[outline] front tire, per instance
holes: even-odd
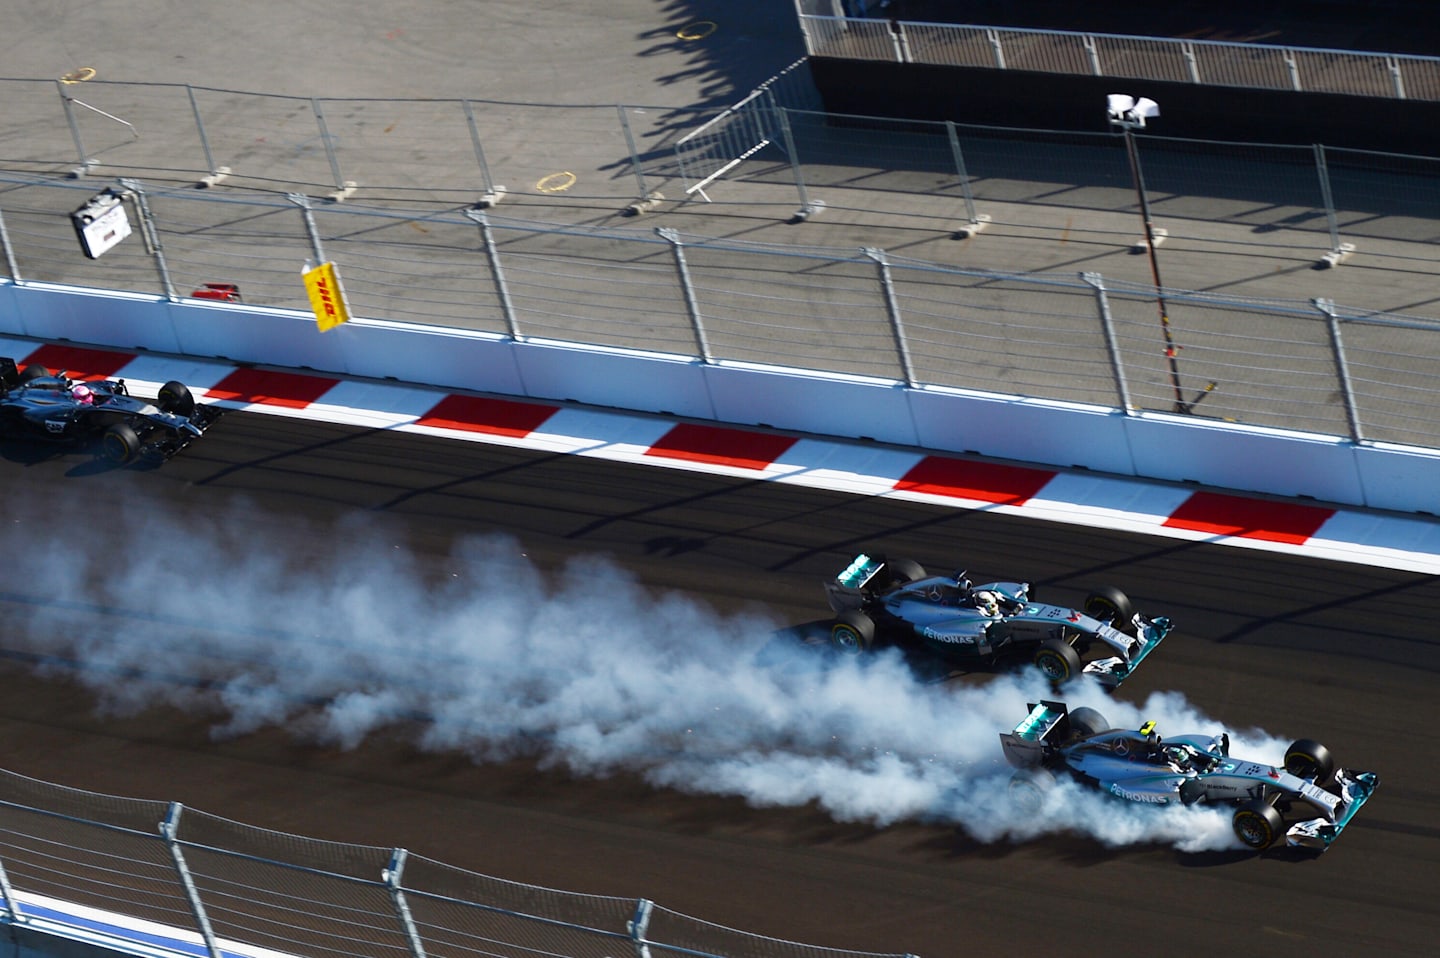
[[[141,442],[135,430],[126,423],[116,423],[108,428],[102,436],[101,441],[102,453],[107,460],[118,465],[123,465],[133,460],[141,448]]]
[[[1046,639],[1034,653],[1033,662],[1054,685],[1064,684],[1080,673],[1082,668],[1079,655],[1071,645],[1058,639]]]
[[[48,376],[50,375],[48,368],[42,365],[36,364],[32,364],[25,367],[19,376],[19,382],[22,384],[28,383],[36,379]]]
[[[837,653],[848,656],[857,656],[872,650],[874,642],[875,626],[869,616],[861,612],[853,611],[845,611],[830,626],[830,638],[831,646]]]
[[[1102,587],[1090,593],[1086,598],[1083,610],[1086,615],[1108,623],[1118,630],[1128,633],[1133,633],[1133,607],[1127,596],[1119,590],[1111,587]]]
[[[1291,744],[1286,752],[1284,766],[1286,771],[1302,778],[1313,779],[1316,785],[1323,787],[1330,784],[1334,774],[1335,762],[1331,753],[1324,745],[1312,740],[1302,739]]]
[[[195,401],[189,389],[181,382],[172,380],[165,383],[158,392],[157,405],[162,412],[170,413],[188,418],[195,411]]]
[[[1285,830],[1281,813],[1266,801],[1257,799],[1242,806],[1233,814],[1232,825],[1236,837],[1246,846],[1257,851],[1267,848],[1275,842]]]

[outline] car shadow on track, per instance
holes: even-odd
[[[0,460],[24,466],[31,466],[68,458],[77,458],[77,462],[65,470],[66,477],[81,478],[104,474],[120,470],[151,471],[163,464],[163,458],[142,455],[127,463],[116,463],[101,455],[98,443],[83,445],[52,443],[21,439],[8,439],[0,443]]]
[[[1194,852],[1181,851],[1170,845],[1157,843],[1109,846],[1085,836],[1072,834],[1054,834],[1022,842],[999,841],[984,843],[958,827],[947,833],[934,835],[917,844],[917,848],[947,859],[1001,860],[1016,855],[1038,856],[1071,865],[1085,867],[1105,864],[1125,859],[1163,854],[1170,856],[1178,866],[1190,868],[1210,868],[1228,866],[1260,858],[1270,861],[1299,862],[1312,861],[1317,855],[1312,851],[1282,847],[1259,852],[1242,848]]]

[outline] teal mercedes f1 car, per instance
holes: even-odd
[[[1173,629],[1168,617],[1149,618],[1134,611],[1128,598],[1116,588],[1100,588],[1091,593],[1080,610],[1036,601],[1030,583],[1001,581],[975,586],[963,571],[947,576],[929,576],[918,563],[860,554],[824,587],[835,618],[829,628],[831,647],[844,654],[857,654],[885,644],[920,648],[960,667],[993,666],[1009,661],[1031,661],[1057,685],[1086,673],[1112,689],[1124,681]]]
[[[1221,805],[1233,808],[1232,825],[1239,842],[1255,850],[1267,849],[1283,837],[1287,846],[1324,852],[1375,792],[1379,781],[1376,773],[1340,768],[1324,745],[1309,739],[1297,740],[1287,748],[1282,766],[1230,756],[1228,735],[1186,734],[1161,738],[1151,721],[1136,729],[1114,729],[1094,708],[1069,709],[1061,702],[1042,701],[1010,732],[1000,733],[1002,748],[1009,763],[1019,769],[1010,782],[1011,797],[1024,806],[1038,807],[1056,775],[1063,775],[1127,801],[1155,805]]]

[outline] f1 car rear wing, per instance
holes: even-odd
[[[10,357],[0,357],[0,390],[7,391],[20,385],[19,370],[15,360]]]
[[[1051,701],[1029,704],[1030,712],[1012,731],[1000,734],[1002,749],[1008,762],[1014,767],[1025,768],[1041,765],[1044,757],[1046,745],[1055,742],[1064,742],[1070,735],[1070,726],[1067,706],[1063,703]]]
[[[885,561],[883,557],[873,558],[861,552],[836,578],[836,582],[847,588],[859,590],[870,584],[885,566]]]
[[[833,579],[824,583],[828,601],[835,613],[860,609],[864,602],[864,590],[869,586],[883,584],[885,579],[881,576],[886,564],[884,557],[874,557],[861,553]]]

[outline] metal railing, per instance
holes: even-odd
[[[1440,58],[1432,57],[1246,43],[906,21],[840,16],[835,0],[795,0],[809,55],[824,57],[1150,80],[1262,89],[1331,93],[1397,99],[1440,100]]]
[[[501,103],[476,99],[303,97],[238,91],[184,84],[0,78],[0,98],[7,106],[0,128],[0,167],[26,172],[131,175],[208,187],[220,185],[302,192],[343,200],[360,193],[495,203],[508,193],[540,195],[559,193],[624,200],[644,195],[673,174],[675,140],[715,111],[627,104],[606,105]],[[509,159],[517,139],[525,140],[525,156]],[[508,159],[493,165],[492,152]]]
[[[169,927],[201,941],[210,958],[228,954],[287,955],[302,958],[418,958],[469,955],[528,958],[540,955],[598,958],[629,952],[639,958],[671,955],[698,958],[911,958],[812,946],[739,931],[668,910],[651,901],[588,895],[522,884],[467,871],[396,848],[340,844],[258,828],[171,803],[126,798],[67,788],[0,770],[0,923],[27,923],[27,897],[40,897]]]
[[[337,201],[449,208],[473,203],[489,209],[509,194],[517,205],[545,206],[541,220],[593,220],[596,205],[617,211],[646,198],[733,200],[723,189],[742,182],[767,198],[789,194],[805,216],[821,207],[820,191],[846,190],[848,205],[891,215],[950,216],[953,229],[968,230],[986,218],[977,204],[1041,202],[1051,205],[1127,211],[1133,200],[1118,136],[820,113],[804,60],[795,62],[726,111],[610,106],[503,104],[474,100],[357,100],[277,96],[181,85],[0,79],[6,114],[0,125],[0,169],[44,176],[124,176],[164,184],[303,194],[323,203]],[[1145,138],[1146,177],[1168,216],[1223,220],[1315,243],[1317,256],[1340,249],[1346,235],[1429,241],[1440,214],[1440,159],[1329,147]]]
[[[17,282],[52,281],[183,298],[211,281],[237,284],[248,303],[306,309],[297,273],[307,261],[336,260],[358,316],[670,352],[704,359],[773,362],[825,371],[1138,409],[1176,409],[1174,378],[1187,396],[1217,381],[1197,412],[1239,421],[1372,440],[1440,447],[1440,429],[1424,411],[1440,385],[1437,321],[1405,312],[1426,295],[1348,304],[1155,290],[1096,273],[1038,274],[965,269],[885,251],[861,225],[855,247],[780,245],[704,236],[685,229],[567,225],[556,217],[593,218],[594,206],[572,192],[533,220],[484,199],[526,161],[520,145],[506,144],[506,172],[490,169],[482,143],[521,129],[533,151],[553,141],[591,151],[570,173],[617,209],[643,189],[685,183],[674,195],[753,205],[793,196],[803,219],[827,201],[892,223],[960,236],[995,221],[1032,231],[1027,205],[1049,222],[1078,209],[1132,222],[1135,197],[1121,137],[827,114],[802,108],[808,90],[803,60],[722,113],[411,100],[360,101],[268,96],[173,85],[1,81],[9,110],[1,130],[0,233],[4,273]],[[1417,278],[1429,275],[1435,223],[1440,221],[1440,159],[1339,149],[1144,138],[1145,182],[1174,237],[1190,222],[1197,243],[1242,254],[1308,251],[1313,263],[1359,246]],[[130,196],[141,234],[95,260],[82,258],[68,216],[100,187],[73,160],[99,154],[105,166],[147,176],[110,180]],[[1157,293],[1171,306],[1180,375],[1171,377],[1153,319]],[[197,189],[193,173],[235,163],[221,188]],[[367,171],[363,189],[340,197],[357,170]],[[543,204],[548,173],[533,192]]]
[[[67,215],[95,185],[0,174],[0,234],[15,281],[45,280],[184,298],[213,281],[234,284],[248,304],[308,309],[298,271],[322,256],[340,265],[355,316],[686,355],[704,360],[770,363],[931,386],[965,388],[1138,410],[1174,410],[1178,382],[1188,396],[1218,382],[1198,411],[1211,417],[1362,439],[1440,447],[1440,425],[1430,413],[1431,398],[1440,392],[1440,321],[1315,300],[1260,300],[1174,289],[1164,290],[1171,325],[1164,339],[1156,321],[1157,289],[1095,273],[1009,273],[959,268],[884,251],[789,247],[652,229],[543,224],[503,218],[482,210],[432,212],[307,202],[303,197],[239,196],[122,181],[151,246],[128,240],[98,260],[84,260]]]

